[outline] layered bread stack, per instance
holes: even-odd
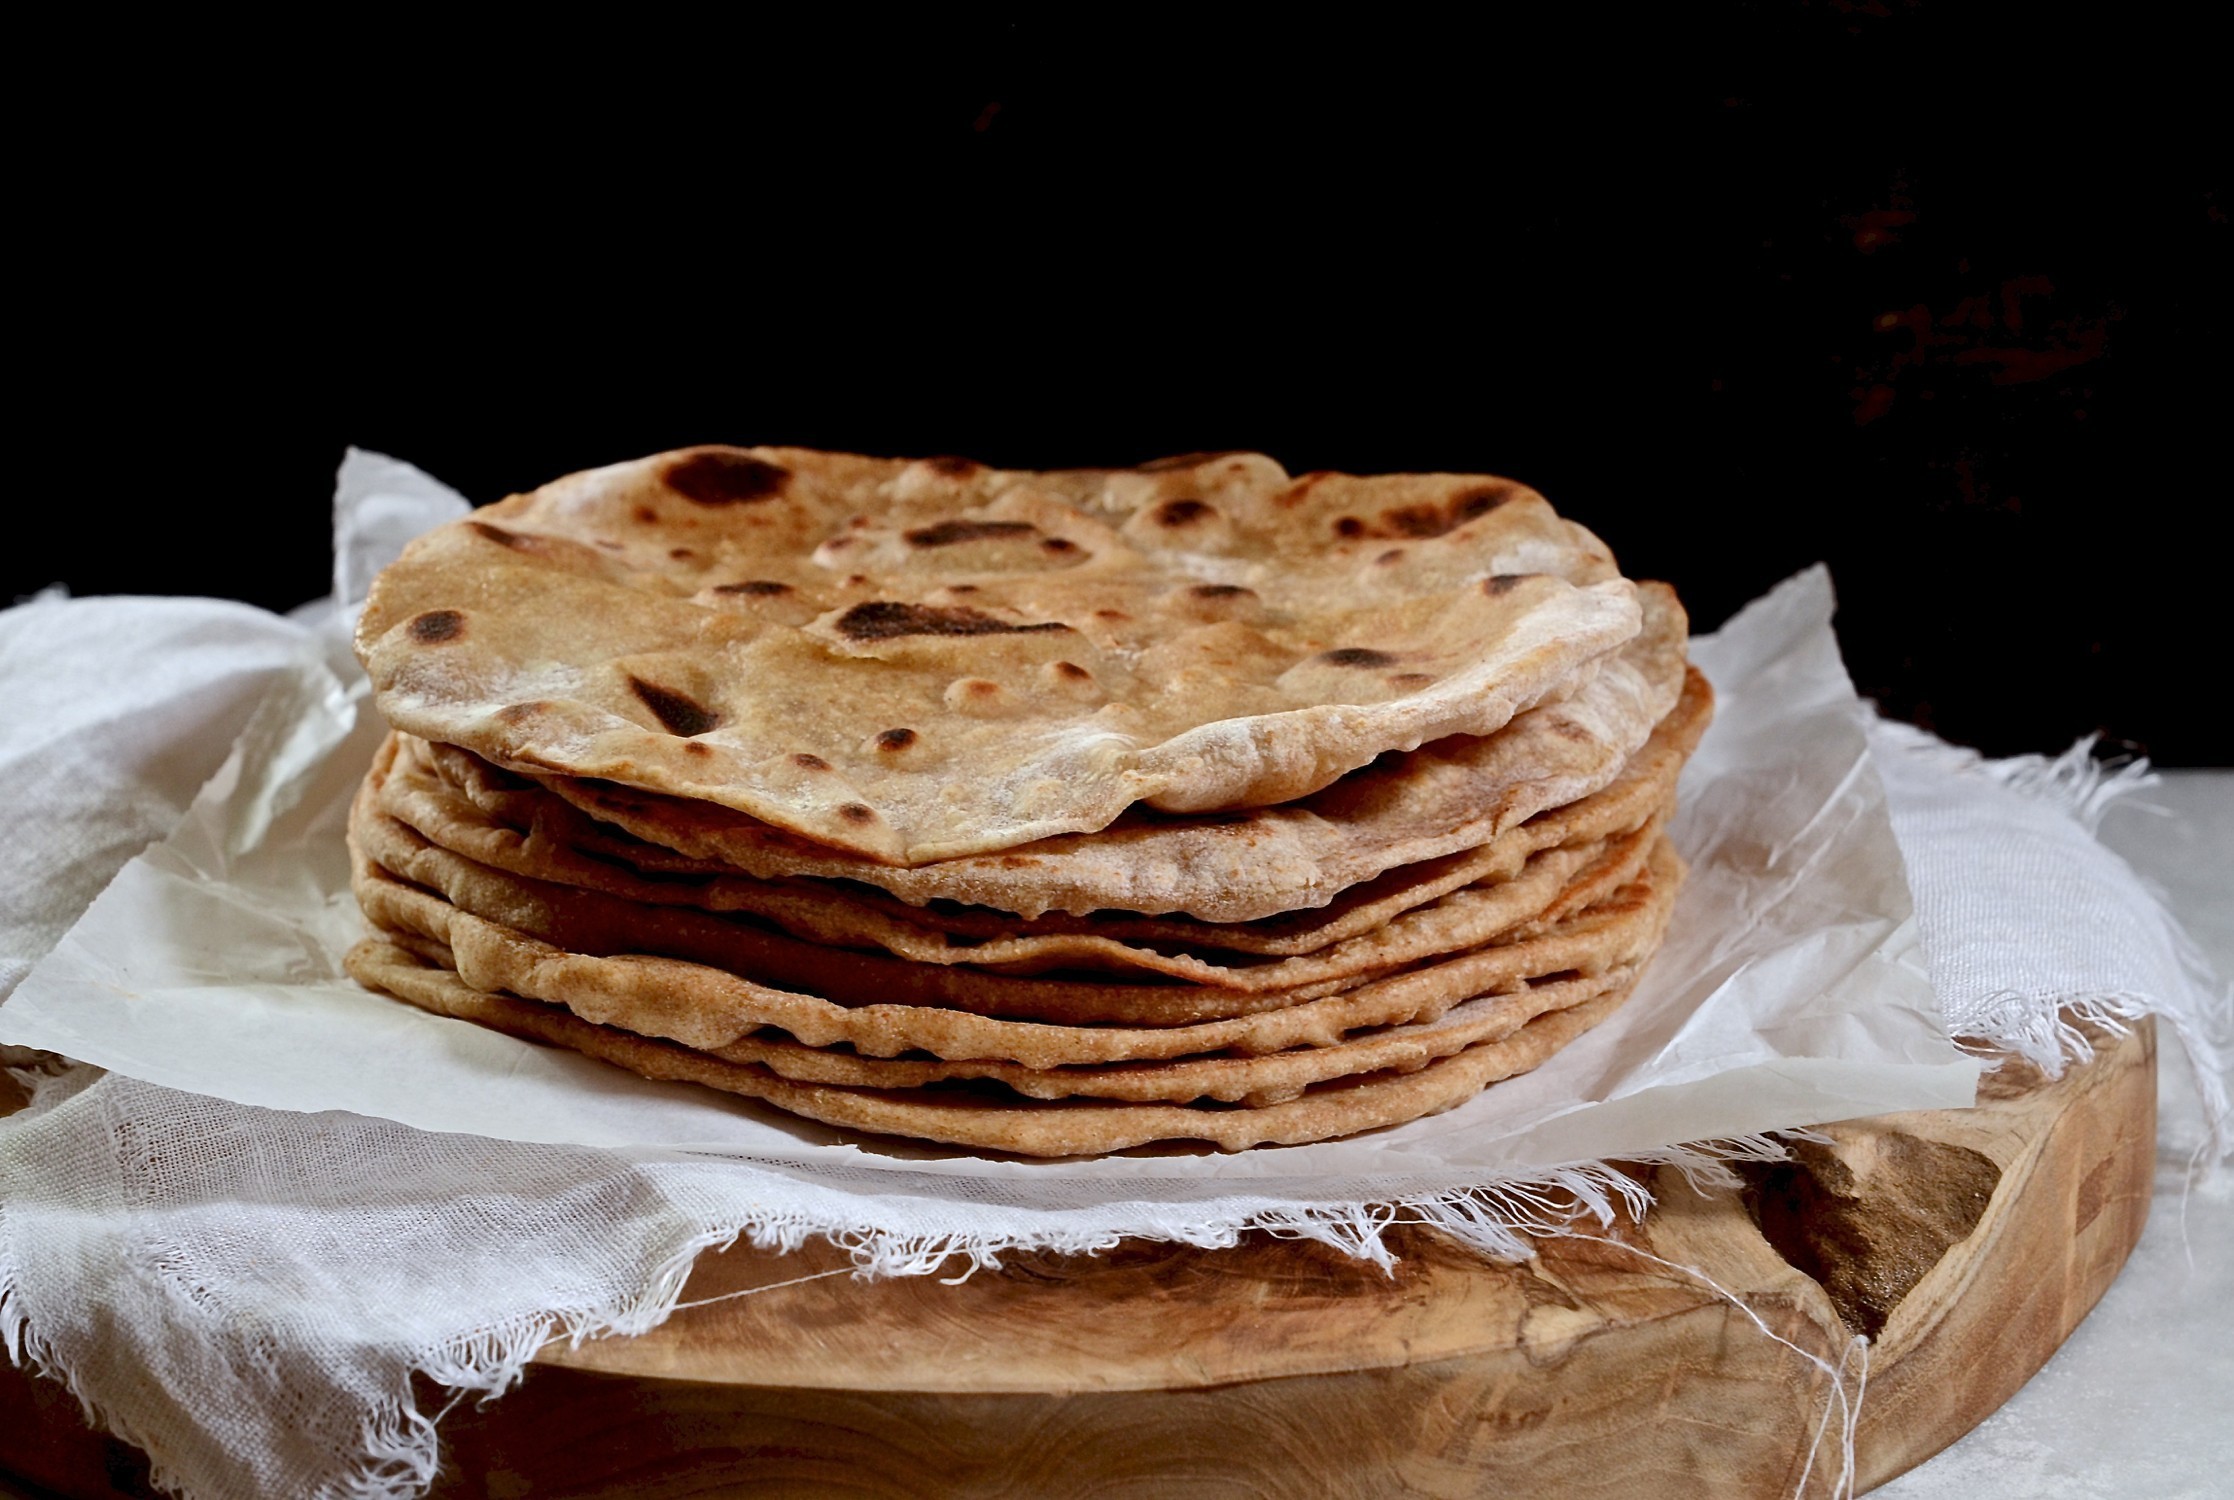
[[[1620,1005],[1659,943],[1682,871],[1664,835],[1678,773],[1710,716],[1711,692],[1685,661],[1686,618],[1670,589],[1623,579],[1603,544],[1522,485],[1472,475],[1291,476],[1257,454],[1204,455],[1130,470],[1003,472],[960,460],[893,461],[783,449],[697,448],[569,477],[424,536],[376,581],[357,639],[393,733],[359,794],[351,825],[358,898],[376,930],[348,959],[360,981],[424,1008],[590,1054],[647,1076],[707,1083],[843,1129],[1048,1157],[1186,1142],[1232,1149],[1341,1136],[1435,1113],[1541,1061]]]

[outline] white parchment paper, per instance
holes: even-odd
[[[342,973],[340,956],[364,929],[348,891],[342,835],[348,800],[384,730],[345,642],[354,598],[408,536],[462,512],[465,502],[404,464],[353,453],[336,499],[337,601],[296,613],[311,649],[265,703],[174,834],[132,862],[0,1010],[0,1041],[45,1048],[140,1079],[238,1102],[297,1111],[348,1110],[429,1130],[637,1151],[729,1155],[806,1176],[891,1169],[911,1182],[953,1175],[1045,1184],[1060,1199],[1116,1193],[1178,1196],[1298,1182],[1337,1197],[1356,1185],[1433,1190],[1693,1142],[1897,1110],[1969,1105],[1978,1068],[1948,1041],[1916,943],[1907,886],[1856,700],[1830,630],[1832,592],[1822,569],[1797,575],[1692,649],[1720,697],[1717,719],[1684,777],[1673,836],[1692,869],[1664,947],[1627,1005],[1540,1068],[1443,1115],[1346,1141],[1218,1155],[1149,1154],[1057,1163],[1008,1160],[892,1143],[860,1145],[813,1123],[693,1086],[653,1083],[568,1052],[539,1047],[367,993]]]

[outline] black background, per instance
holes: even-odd
[[[1005,466],[1121,464],[1194,449],[1261,448],[1293,469],[1494,471],[1525,479],[1609,540],[1629,573],[1675,581],[1703,629],[1799,566],[1830,562],[1856,684],[1893,712],[1995,753],[2056,748],[2093,729],[2168,763],[2234,763],[2220,709],[2228,555],[2211,530],[2226,502],[2228,124],[2206,44],[2128,6],[2077,25],[2043,9],[1863,3],[1604,9],[1457,31],[1346,12],[1342,27],[1206,32],[1198,23],[1034,21],[971,13],[892,24],[865,10],[819,26],[630,34],[553,19],[499,38],[335,13],[336,34],[91,33],[18,59],[22,81],[61,102],[18,134],[18,316],[20,494],[0,600],[34,591],[216,593],[282,609],[325,591],[330,477],[346,443],[393,452],[486,502],[569,470],[690,442],[764,441],[894,454],[961,453]]]

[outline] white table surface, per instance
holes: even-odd
[[[2214,1184],[2185,1193],[2189,1158],[2201,1136],[2200,1110],[2184,1055],[2166,1032],[2160,1048],[2160,1136],[2156,1193],[2145,1232],[2121,1276],[2065,1346],[2008,1404],[1953,1447],[1873,1493],[1884,1500],[2191,1500],[2234,1495],[2234,1169]],[[2115,805],[2103,825],[2103,839],[2161,887],[2221,978],[2234,977],[2234,770],[2165,772],[2163,785]],[[0,1498],[44,1500],[1,1479]]]
[[[2202,1134],[2200,1109],[2185,1054],[2160,1028],[2159,1159],[2149,1223],[2119,1279],[2059,1352],[2014,1398],[1956,1445],[1871,1494],[1886,1500],[2180,1500],[2234,1496],[2234,1168],[2210,1185],[2186,1192],[2189,1158]],[[2164,784],[2113,806],[2101,828],[2104,841],[2160,886],[2223,982],[2234,977],[2234,770],[2164,772]],[[2134,804],[2142,801],[2165,809],[2158,815]]]

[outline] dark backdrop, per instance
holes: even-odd
[[[1891,711],[1993,752],[2056,748],[2093,729],[2171,763],[2234,763],[2206,683],[2223,675],[2225,553],[2206,523],[2224,504],[2228,240],[2222,97],[2203,42],[2124,9],[2078,28],[2039,10],[1867,3],[1613,9],[1456,32],[1421,25],[1212,34],[1198,26],[937,18],[896,33],[867,11],[809,33],[767,27],[627,36],[554,22],[496,40],[342,14],[338,41],[210,32],[85,36],[17,64],[64,104],[20,137],[18,356],[37,393],[18,400],[22,494],[0,600],[38,589],[215,593],[282,608],[324,591],[329,476],[348,442],[404,456],[483,502],[578,467],[709,439],[972,456],[1007,466],[1127,463],[1179,451],[1253,446],[1291,468],[1486,470],[1524,478],[1607,538],[1630,573],[1674,580],[1702,627],[1817,558],[1832,564],[1853,676]]]

